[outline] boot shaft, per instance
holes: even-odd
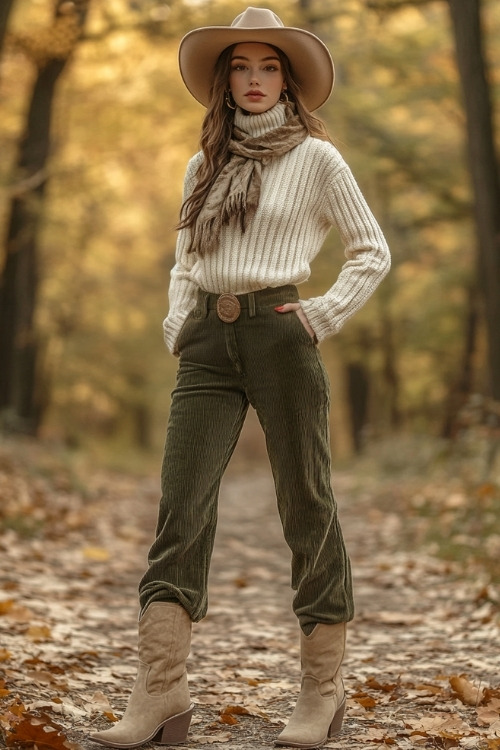
[[[186,668],[185,663],[190,650],[192,624],[189,616],[183,607],[173,603],[153,602],[141,617],[139,623],[138,650],[140,662],[148,667],[146,689],[149,694],[154,695],[163,693],[168,686],[172,687],[185,673]]]
[[[346,623],[330,624],[318,623],[311,634],[307,636],[301,631],[301,668],[302,678],[309,676],[313,677],[319,682],[334,681],[342,663],[345,651]]]

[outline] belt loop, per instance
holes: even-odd
[[[209,298],[209,293],[203,291],[200,295],[200,309],[203,318],[206,318],[208,314]]]
[[[256,313],[255,295],[254,292],[250,292],[249,294],[248,292],[248,298],[249,316],[250,318],[255,317]]]
[[[193,312],[193,315],[196,320],[200,320],[207,317],[208,309],[208,294],[201,289],[198,289],[196,305]]]

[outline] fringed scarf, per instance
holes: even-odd
[[[259,203],[263,167],[273,159],[283,155],[301,143],[309,133],[291,107],[287,105],[285,123],[260,135],[253,137],[234,125],[232,138],[229,145],[230,159],[219,174],[210,190],[199,214],[194,228],[189,252],[196,252],[201,255],[208,254],[214,251],[218,245],[221,228],[234,218],[239,220],[241,231],[244,232]],[[249,118],[259,116],[249,115]]]

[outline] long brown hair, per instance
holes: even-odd
[[[233,49],[237,45],[233,44],[224,50],[219,57],[214,68],[214,76],[210,94],[210,101],[201,128],[200,146],[204,156],[197,173],[197,182],[193,191],[181,207],[181,219],[176,229],[193,227],[203,206],[207,194],[230,157],[228,147],[231,139],[234,116],[234,111],[226,105],[226,96]],[[323,140],[330,140],[326,127],[322,120],[311,113],[302,100],[300,87],[294,77],[288,57],[280,49],[273,46],[280,60],[288,98],[295,106],[297,114],[310,135]]]

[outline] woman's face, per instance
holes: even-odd
[[[276,52],[271,46],[261,43],[249,42],[237,44],[232,53],[229,80],[229,88],[237,105],[244,110],[254,114],[263,113],[275,105],[285,87],[284,78],[280,61]]]

